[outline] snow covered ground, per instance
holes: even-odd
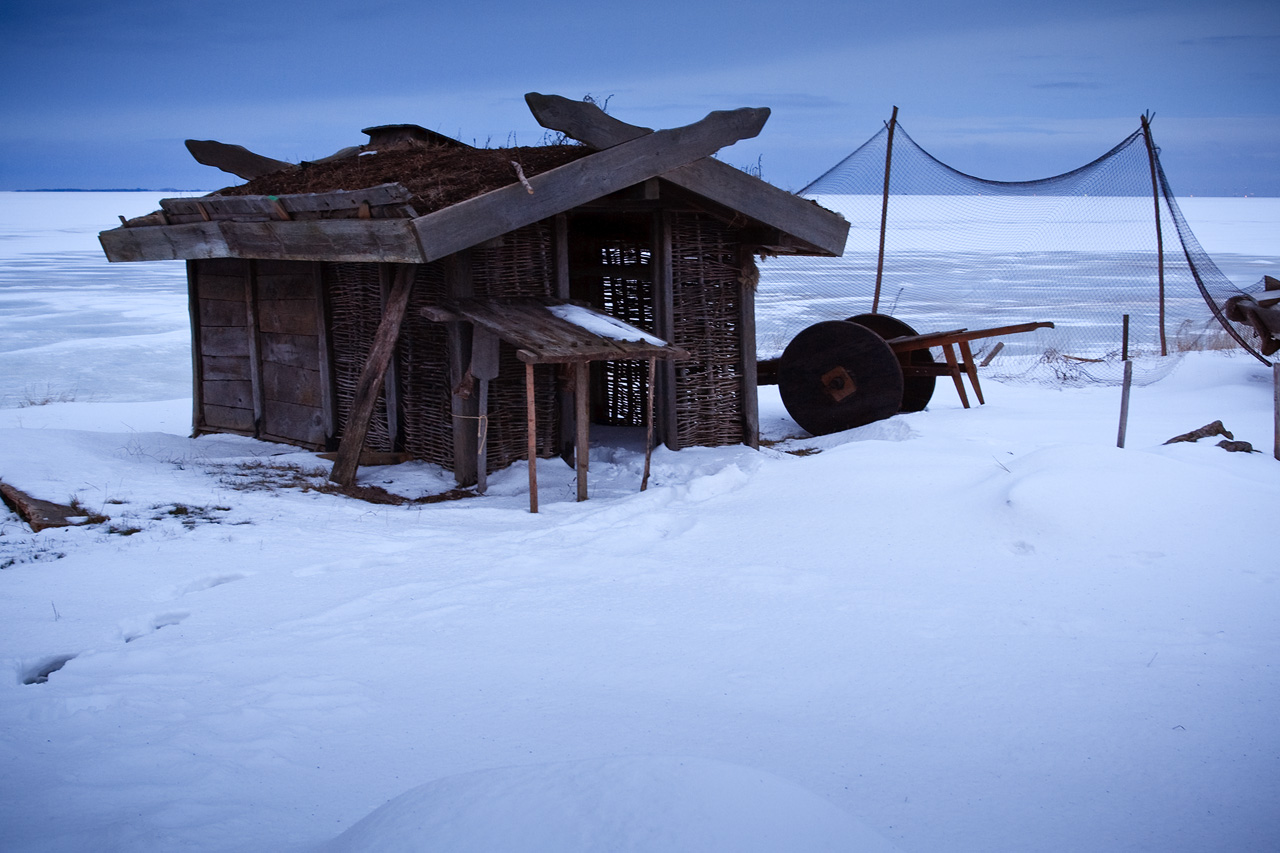
[[[314,490],[328,464],[289,448],[226,435],[191,439],[183,272],[136,264],[91,272],[92,235],[115,217],[152,210],[153,199],[62,194],[47,231],[26,233],[0,193],[0,379],[10,397],[0,412],[0,479],[111,518],[98,525],[32,534],[10,514],[0,521],[0,849],[18,851],[598,850],[615,850],[1270,851],[1280,847],[1280,575],[1272,517],[1280,495],[1280,463],[1272,458],[1272,372],[1251,357],[1193,352],[1167,380],[1134,391],[1126,449],[1116,449],[1118,390],[985,384],[988,405],[968,411],[941,385],[928,410],[820,439],[804,437],[766,387],[760,417],[770,447],[657,451],[649,491],[638,492],[643,457],[631,433],[596,430],[588,503],[574,503],[573,471],[557,462],[540,465],[541,514],[529,515],[523,465],[492,475],[488,497],[427,504],[380,506]],[[361,470],[361,482],[415,498],[452,486],[440,469],[418,464]],[[1263,453],[1227,453],[1209,440],[1164,446],[1164,440],[1217,419]]]

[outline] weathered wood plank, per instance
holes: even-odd
[[[242,257],[311,261],[419,263],[424,259],[410,220],[345,220],[332,220],[212,223],[221,228],[227,254]]]
[[[528,180],[532,193],[520,184],[513,184],[412,220],[424,260],[433,260],[541,220],[711,154],[726,145],[758,134],[768,116],[768,110],[745,109],[728,112],[714,112],[702,120],[687,126],[648,134],[533,177]]]
[[[200,324],[205,328],[216,327],[240,327],[247,326],[247,314],[246,305],[243,300],[235,301],[205,298],[200,298],[199,303]]]
[[[264,412],[261,428],[264,437],[285,439],[291,443],[298,443],[318,448],[323,446],[326,437],[324,427],[322,410],[314,407],[296,405],[279,401],[269,401]]]
[[[203,397],[207,404],[211,405],[245,409],[251,411],[253,407],[253,390],[251,381],[241,380],[213,380],[205,379],[202,384]]]
[[[201,358],[201,378],[209,380],[250,380],[250,362],[248,356],[215,356],[203,354]]]
[[[517,356],[526,363],[563,363],[594,360],[644,359],[652,356],[664,359],[689,357],[688,351],[672,346],[602,337],[552,314],[546,306],[534,300],[492,301],[461,300],[446,306],[427,306],[422,309],[423,316],[435,322],[468,321],[517,347]]]
[[[100,232],[99,240],[109,262],[119,262],[224,258],[233,255],[217,222],[202,222],[183,225],[128,228],[123,227]]]
[[[203,407],[204,425],[211,429],[230,431],[252,435],[255,429],[254,415],[251,409],[221,406],[210,403],[206,403]]]
[[[310,265],[295,261],[260,261],[257,280],[259,300],[309,299],[313,297],[314,283]],[[286,265],[294,268],[294,271],[287,274],[272,274],[264,272],[262,267],[269,263],[278,267]]]
[[[229,258],[213,258],[199,261],[198,268],[202,280],[208,276],[229,278],[242,283],[244,274],[244,267],[239,259]]]
[[[212,263],[211,259],[197,262],[199,269],[197,280],[200,298],[244,302],[244,279],[242,274],[237,276],[208,274],[203,270],[204,264]],[[238,259],[234,259],[236,263],[240,263]]]
[[[301,335],[314,335],[316,330],[315,299],[264,299],[260,296],[257,307],[259,330],[264,333],[275,333]]]
[[[0,482],[0,498],[27,523],[33,532],[39,532],[46,529],[101,523],[109,520],[106,516],[88,514],[85,510],[67,505],[63,505],[37,498],[8,483]]]
[[[808,200],[784,191],[722,162],[706,158],[661,173],[662,178],[768,225],[778,228],[811,244],[823,253],[838,256],[844,251],[849,225],[842,217]],[[562,132],[594,148],[607,149],[653,133],[650,129],[631,125],[609,116],[593,104],[573,101],[559,96],[530,93],[524,96],[534,116],[543,127]]]
[[[247,327],[215,327],[201,329],[201,351],[206,356],[248,356],[250,342]]]
[[[301,368],[272,362],[264,362],[262,366],[263,376],[263,394],[268,408],[275,403],[286,403],[318,409],[322,407],[322,391],[320,383],[320,374],[318,370]]]
[[[330,475],[331,480],[345,486],[354,485],[360,452],[363,446],[386,368],[393,355],[407,309],[417,269],[416,265],[406,264],[398,270],[369,354],[364,365],[338,453],[338,458]]]
[[[331,192],[272,196],[204,196],[200,198],[173,198],[160,200],[161,208],[176,222],[185,217],[202,220],[201,208],[213,219],[279,219],[277,211],[281,209],[290,215],[342,211],[357,211],[363,203],[373,207],[405,204],[411,200],[411,193],[400,183],[389,183],[358,190],[336,190]]]
[[[264,363],[269,362],[307,369],[316,369],[318,365],[319,352],[317,335],[297,335],[265,332],[260,334],[260,350],[261,358]]]

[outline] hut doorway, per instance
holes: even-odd
[[[622,214],[602,215],[598,213],[572,218],[569,226],[570,297],[639,329],[661,337],[655,312],[653,216],[644,214]],[[591,366],[591,423],[613,427],[645,427],[647,414],[648,362],[638,361],[595,361]]]

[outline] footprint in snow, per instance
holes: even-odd
[[[162,628],[179,624],[191,615],[186,612],[171,612],[169,613],[157,614],[138,620],[121,623],[120,628],[121,637],[126,644],[154,632]]]
[[[247,575],[240,573],[228,573],[212,575],[196,579],[175,589],[174,593],[170,598],[179,598],[189,594],[210,589],[246,578]]]
[[[73,654],[64,654],[41,659],[38,663],[24,668],[20,674],[23,685],[40,684],[46,683],[51,674],[62,669],[64,665],[77,656]]]

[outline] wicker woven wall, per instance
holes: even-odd
[[[690,351],[692,359],[676,362],[677,435],[680,447],[740,444],[744,436],[742,398],[742,286],[737,233],[719,221],[698,213],[677,216],[673,224],[673,285],[674,343]]]
[[[417,458],[449,468],[453,467],[453,424],[447,350],[447,335],[444,325],[427,321],[419,312],[423,306],[439,303],[447,298],[448,292],[443,263],[432,263],[419,268],[397,348],[397,372],[400,414],[403,436],[403,450]]]
[[[378,265],[371,263],[328,263],[324,265],[323,279],[328,301],[330,321],[331,370],[336,393],[336,436],[343,435],[363,366],[372,344],[381,316],[381,279]],[[390,435],[384,395],[380,393],[365,443],[367,449],[377,451],[391,451],[395,449]]]
[[[513,231],[493,243],[472,250],[472,284],[476,298],[527,297],[551,297],[554,293],[555,272],[552,229],[546,221]],[[499,470],[527,456],[527,422],[525,392],[525,365],[517,358],[514,348],[504,342],[500,347],[499,376],[489,384],[489,412],[487,438],[487,463],[489,471]],[[555,440],[559,426],[555,368],[548,364],[535,367],[535,387],[540,457],[555,456]]]

